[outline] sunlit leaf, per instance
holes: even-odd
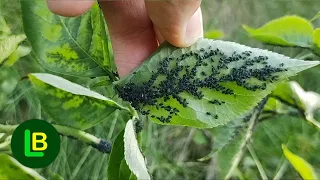
[[[14,64],[22,57],[26,56],[31,53],[31,48],[26,46],[22,46],[22,45],[18,47],[8,58],[4,64],[4,65],[8,66],[12,66]]]
[[[245,114],[255,106],[266,96],[281,82],[301,71],[319,64],[319,61],[303,61],[292,59],[279,54],[264,50],[249,47],[231,42],[202,39],[189,48],[177,48],[167,43],[163,44],[153,55],[131,74],[117,82],[116,85],[121,97],[125,100],[131,102],[134,107],[153,121],[160,124],[180,125],[204,128],[213,127],[224,124]]]
[[[213,31],[209,31],[205,33],[204,37],[210,39],[219,39],[223,38],[224,34],[222,31],[216,30],[211,30]]]
[[[0,17],[0,38],[5,37],[11,34],[11,31],[7,24],[5,20],[1,15]]]
[[[313,35],[313,40],[314,46],[313,44],[313,49],[316,54],[320,56],[320,28],[318,28],[314,30]]]
[[[284,145],[282,145],[283,152],[285,156],[290,162],[291,164],[301,176],[303,179],[308,180],[314,180],[318,179],[318,178],[312,166],[306,161],[302,158],[294,154]]]
[[[248,32],[250,36],[262,42],[270,44],[285,46],[291,46],[310,47],[312,43],[312,39],[313,27],[311,23],[307,20],[301,17],[295,16],[285,16],[280,18],[272,20],[263,26],[259,28],[255,29],[249,27],[243,24],[243,28]]]
[[[150,179],[150,176],[147,169],[146,165],[145,160],[140,150],[135,131],[133,123],[133,120],[129,120],[126,125],[124,135],[124,148],[125,160],[129,168],[136,177],[140,180],[146,180]]]
[[[106,33],[104,18],[102,13],[97,3],[86,13],[78,17],[70,18],[55,15],[48,9],[45,1],[41,0],[30,0],[26,1],[22,0],[21,3],[24,28],[26,34],[32,46],[35,57],[43,67],[51,71],[64,74],[79,76],[98,76],[107,75],[114,79],[115,66],[109,57],[108,39]]]
[[[47,114],[51,116],[52,120],[58,123],[81,129],[86,129],[91,127],[95,125],[106,118],[117,109],[127,109],[110,99],[95,92],[57,76],[49,74],[34,73],[29,75],[30,80],[34,86],[40,100],[43,109]]]
[[[0,179],[3,180],[19,179],[30,180],[44,180],[45,178],[40,175],[35,171],[34,170],[24,166],[12,157],[8,155],[4,154],[0,154]]]
[[[10,56],[17,48],[18,46],[26,37],[25,35],[11,35],[13,36],[3,37],[5,38],[0,38],[0,65],[2,64],[4,60]]]

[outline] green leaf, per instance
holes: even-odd
[[[47,114],[51,116],[52,120],[60,124],[61,124],[80,129],[87,129],[95,125],[101,121],[105,119],[113,112],[117,109],[127,109],[110,99],[95,92],[57,76],[49,74],[39,73],[34,73],[29,75],[30,80],[34,86],[40,100],[43,109]]]
[[[318,28],[314,30],[313,35],[313,49],[314,53],[318,55],[319,57],[320,55],[320,28]]]
[[[3,180],[17,179],[32,180],[41,180],[45,179],[45,178],[41,176],[35,171],[34,170],[24,166],[12,157],[8,155],[4,154],[0,154],[0,179]]]
[[[1,15],[0,18],[0,38],[3,37],[9,36],[11,34],[11,30],[10,29],[7,25],[6,21],[5,20]]]
[[[124,136],[124,130],[117,135],[117,137],[115,141],[114,141],[108,164],[108,175],[107,173],[108,179],[119,179],[120,168],[121,166],[122,160],[124,160]]]
[[[239,135],[241,129],[247,126],[246,120],[247,121],[249,116],[244,116],[240,118],[237,118],[234,120],[228,123],[224,126],[221,126],[214,128],[211,129],[210,132],[213,138],[213,145],[212,150],[209,154],[204,157],[199,159],[199,161],[205,161],[210,159],[211,158],[219,151],[224,147],[228,145],[233,142],[235,138]]]
[[[131,74],[115,83],[120,94],[123,99],[132,103],[132,105],[142,113],[148,115],[148,118],[157,123],[163,124],[191,126],[201,128],[207,128],[222,125],[247,113],[275,88],[279,83],[305,69],[318,65],[319,61],[303,61],[292,59],[279,54],[264,50],[249,47],[231,42],[215,40],[201,39],[189,48],[177,48],[167,43],[163,44],[153,55]]]
[[[4,65],[8,66],[12,66],[14,64],[22,57],[26,56],[31,53],[31,48],[26,46],[22,46],[22,45],[18,47],[8,58],[4,64]]]
[[[276,89],[272,92],[271,97],[273,97],[287,103],[289,105],[294,107],[295,105],[296,107],[296,101],[293,96],[293,93],[290,86],[290,82],[286,82],[284,83],[280,83],[282,84],[278,85]]]
[[[114,72],[116,71],[114,62],[109,57],[108,39],[106,33],[104,18],[102,13],[97,3],[86,13],[80,16],[72,18],[68,18],[55,15],[48,9],[45,1],[41,0],[30,0],[26,1],[22,0],[21,3],[24,28],[26,34],[32,46],[35,57],[43,67],[51,71],[64,74],[78,76],[86,76],[93,77],[107,75],[114,79]]]
[[[11,35],[13,36],[3,37],[5,38],[0,38],[0,65],[2,64],[4,60],[10,56],[17,48],[18,46],[26,37],[25,35]]]
[[[223,38],[224,34],[222,31],[216,30],[213,30],[206,32],[204,36],[205,38],[212,39],[219,39]]]
[[[294,154],[284,145],[282,145],[283,152],[285,156],[290,162],[291,164],[301,176],[302,178],[306,180],[313,179],[318,179],[317,175],[316,175],[315,171],[311,165],[306,161],[302,158]]]
[[[8,99],[13,91],[16,87],[18,83],[20,77],[17,71],[13,68],[4,66],[5,67],[0,67],[0,106],[0,110],[2,110],[2,109],[7,102]]]
[[[309,47],[312,43],[312,39],[313,27],[311,23],[307,20],[301,17],[297,16],[285,16],[280,18],[272,20],[263,26],[257,29],[251,28],[243,24],[243,28],[248,32],[250,36],[257,40],[261,41],[261,42],[275,45],[288,46],[292,46]]]
[[[129,120],[126,125],[124,135],[124,148],[125,160],[129,168],[132,172],[139,180],[141,179],[146,180],[150,179],[150,176],[148,172],[144,158],[139,148],[139,145],[137,140],[133,122],[133,120]]]

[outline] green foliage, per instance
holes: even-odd
[[[0,17],[0,39],[4,37],[6,37],[10,35],[11,34],[11,30],[10,29],[7,25],[6,21],[5,20],[1,15]]]
[[[117,137],[113,144],[112,152],[111,152],[109,161],[108,166],[108,175],[107,173],[108,179],[120,179],[120,172],[121,168],[122,160],[124,160],[124,139],[123,134],[124,136],[124,130],[117,135]],[[125,178],[128,179],[128,178],[129,177]]]
[[[303,61],[297,60],[264,50],[252,48],[230,42],[203,39],[188,48],[177,48],[165,43],[147,60],[134,72],[116,83],[122,98],[132,103],[134,107],[143,112],[147,112],[148,118],[157,123],[163,124],[191,126],[195,127],[204,128],[213,127],[224,124],[246,113],[255,106],[261,99],[267,95],[281,82],[303,70],[317,65],[318,61]],[[171,111],[167,110],[165,106],[171,106]],[[176,108],[178,113],[172,112],[173,108]],[[220,52],[216,55],[214,54],[215,50]],[[160,117],[165,117],[162,119],[156,119]]]
[[[76,84],[57,76],[52,75],[48,74],[34,73],[29,75],[30,80],[34,86],[40,100],[43,109],[47,114],[51,116],[52,120],[57,123],[67,125],[71,127],[82,129],[87,129],[95,125],[104,120],[112,113],[117,109],[127,109],[110,99],[95,92]]]
[[[93,77],[107,75],[114,79],[115,67],[114,62],[110,59],[109,54],[108,40],[106,34],[104,18],[97,3],[85,14],[81,16],[73,18],[67,18],[55,15],[48,10],[46,6],[46,2],[41,0],[34,0],[26,1],[22,0],[21,3],[24,28],[26,34],[32,46],[35,57],[43,67],[51,71],[63,74],[78,76],[86,76]]]
[[[19,76],[19,75],[15,69],[11,67],[9,67],[3,66],[5,67],[0,67],[0,78],[1,76],[0,83],[0,111],[7,102],[11,94],[17,85],[18,84]]]
[[[285,46],[294,46],[309,47],[312,43],[312,39],[313,27],[311,23],[307,20],[303,18],[296,16],[286,16],[273,20],[269,22],[260,28],[256,29],[253,29],[245,25],[243,27],[249,34],[252,37],[262,42],[270,44]]]
[[[219,39],[223,38],[224,34],[222,31],[216,30],[210,30],[212,31],[207,31],[204,36],[205,38],[212,39]]]
[[[258,117],[262,109],[261,109],[264,105],[266,102],[266,100],[264,100],[254,109],[250,115],[245,118],[248,122],[247,123],[243,128],[239,129],[239,130],[235,136],[235,138],[217,152],[218,162],[219,171],[219,175],[221,179],[228,179],[232,176],[240,161],[241,160],[246,148],[246,144],[248,143],[252,136],[255,125],[257,122]]]
[[[284,154],[286,157],[290,162],[294,168],[298,171],[302,178],[306,180],[311,179],[318,179],[318,178],[312,166],[302,158],[294,154],[284,145],[282,145],[282,147]]]
[[[124,157],[127,164],[129,168],[132,172],[138,179],[142,179],[146,180],[150,179],[150,176],[148,172],[144,158],[139,148],[139,145],[136,136],[133,120],[129,120],[126,125],[124,133]]]
[[[26,56],[31,52],[31,48],[29,47],[20,45],[8,58],[4,64],[4,65],[8,66],[12,66],[13,65],[22,57]]]
[[[6,37],[0,39],[0,65],[2,65],[2,64],[6,58],[8,58],[18,47],[18,45],[27,37],[24,35],[14,35]]]
[[[16,160],[12,157],[8,155],[4,154],[0,154],[0,179],[5,180],[15,179],[34,180],[44,180],[45,178],[41,176],[35,171],[32,169],[26,167],[21,164]]]
[[[320,132],[315,126],[310,125],[305,121],[295,115],[292,118],[288,115],[279,115],[263,121],[259,123],[255,129],[252,139],[253,144],[252,145],[264,168],[266,169],[266,173],[269,178],[273,178],[277,173],[281,167],[285,167],[284,162],[283,151],[281,148],[281,144],[287,144],[290,149],[302,156],[314,166],[318,170],[320,166],[320,157],[316,154],[319,154],[320,140],[319,142]],[[282,173],[280,179],[295,179],[299,178],[298,174],[292,169],[287,168],[283,168]],[[243,172],[250,172],[250,169],[254,169],[257,167],[252,167],[244,165],[245,161],[239,166]],[[247,178],[253,176],[248,174]]]

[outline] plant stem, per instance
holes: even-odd
[[[279,170],[276,174],[274,178],[274,180],[280,180],[283,176],[285,172],[286,171],[288,166],[288,162],[285,160],[282,164]]]
[[[250,143],[247,144],[247,149],[248,149],[252,157],[253,158],[256,165],[260,174],[262,179],[264,180],[268,179],[268,178],[265,172],[261,163],[258,158],[258,157],[255,152]]]
[[[104,153],[110,153],[111,149],[111,145],[107,142],[106,141],[95,136],[78,129],[73,128],[65,126],[57,125],[53,125],[58,132],[59,134],[73,138],[78,139],[92,146],[100,151]],[[17,125],[4,125],[0,124],[0,133],[5,133],[12,134],[14,130],[19,126]]]
[[[268,99],[269,98],[264,98],[259,104],[253,111],[250,118],[248,126],[249,126],[245,135],[244,140],[240,147],[240,151],[234,157],[234,159],[230,169],[225,177],[225,179],[230,179],[234,170],[236,169],[244,153],[246,145],[250,139],[253,133],[253,130],[263,109],[263,108],[266,103]]]

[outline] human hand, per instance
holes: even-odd
[[[186,47],[191,45],[198,39],[203,36],[202,18],[200,6],[201,0],[145,0],[120,0],[108,1],[102,0],[100,4],[107,22],[114,53],[115,60],[120,76],[128,74],[153,52],[158,46],[162,42],[166,40],[172,44],[179,47]],[[48,8],[54,13],[64,16],[78,16],[85,12],[94,4],[95,0],[47,0]]]

